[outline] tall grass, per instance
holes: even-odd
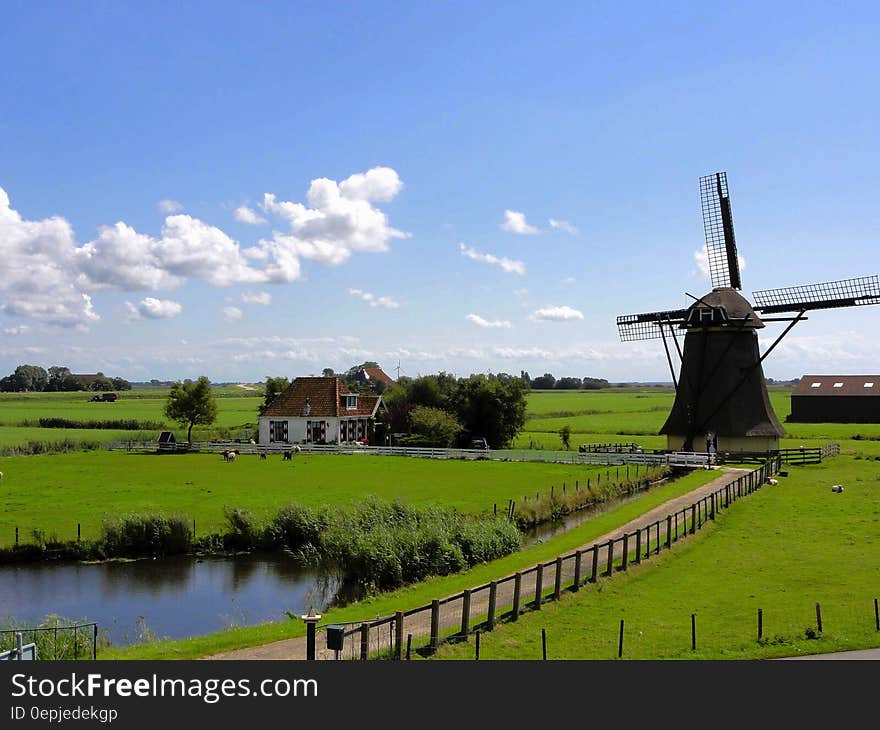
[[[107,518],[103,521],[103,534],[99,544],[99,550],[108,557],[153,557],[180,554],[188,552],[192,546],[193,536],[190,519],[184,515],[165,516],[156,514],[133,514]]]

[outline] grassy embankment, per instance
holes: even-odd
[[[875,625],[873,601],[880,591],[877,578],[880,573],[880,467],[875,460],[843,455],[816,466],[790,468],[790,475],[720,514],[716,522],[661,557],[563,598],[481,637],[481,659],[541,659],[541,629],[547,629],[549,659],[616,659],[620,619],[625,619],[624,659],[750,659],[879,647],[880,637]],[[439,659],[473,659],[474,646],[472,642],[442,648]],[[691,651],[691,613],[696,613],[697,651]],[[757,641],[757,609],[763,610],[763,641]],[[824,631],[817,633],[815,604],[820,603]],[[832,483],[844,483],[842,495],[829,491]]]

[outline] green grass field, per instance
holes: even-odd
[[[285,463],[279,454],[263,461],[254,456],[243,456],[230,465],[218,454],[157,455],[95,451],[0,459],[0,470],[5,475],[0,485],[0,545],[10,545],[17,526],[22,540],[27,540],[35,528],[63,540],[75,538],[77,523],[81,523],[83,538],[98,537],[103,516],[137,511],[182,512],[195,519],[199,535],[224,528],[223,506],[248,509],[263,516],[292,501],[311,506],[339,504],[371,494],[391,499],[399,498],[415,504],[443,504],[474,513],[506,508],[507,500],[548,492],[553,484],[557,489],[605,473],[607,468],[540,463],[446,461],[397,457],[317,455],[300,455]]]
[[[549,659],[612,659],[617,657],[619,621],[625,619],[624,659],[750,659],[875,647],[880,643],[874,621],[873,599],[878,596],[880,568],[880,463],[841,456],[817,466],[793,467],[777,488],[769,486],[719,515],[717,522],[648,563],[565,597],[481,637],[481,659],[541,659],[541,629],[547,629]],[[473,643],[441,648],[439,659],[473,659]],[[824,629],[819,639],[807,639],[807,628],[816,629],[815,603],[820,602]],[[697,652],[691,650],[691,612],[697,615]],[[763,609],[763,642],[757,642],[757,609]],[[846,484],[843,494],[832,494],[829,485],[838,482]]]

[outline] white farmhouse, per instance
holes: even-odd
[[[351,393],[347,386],[337,377],[299,377],[273,400],[258,420],[259,428],[259,443],[264,444],[292,444],[307,443],[324,444],[371,439],[376,416],[384,406],[381,396]]]

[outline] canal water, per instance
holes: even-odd
[[[232,626],[257,624],[269,620],[285,620],[287,611],[298,616],[313,608],[319,613],[333,603],[337,589],[335,582],[303,568],[292,558],[281,554],[202,558],[187,557],[92,564],[68,563],[29,563],[0,566],[0,625],[8,617],[13,617],[18,625],[36,626],[50,613],[72,620],[83,619],[97,622],[102,633],[106,632],[113,645],[126,645],[154,637],[179,638],[209,633]]]

